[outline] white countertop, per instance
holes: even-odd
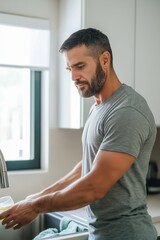
[[[160,224],[160,194],[156,194],[152,195],[148,195],[147,197],[148,211],[150,215],[152,218],[153,223],[159,222]]]
[[[87,224],[87,212],[85,207],[83,208],[82,208],[75,210],[71,210],[63,212],[61,213],[64,215],[70,217],[74,220],[76,220],[82,223]]]

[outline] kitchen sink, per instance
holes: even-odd
[[[36,220],[22,228],[18,230],[9,229],[5,229],[5,227],[0,223],[0,240],[31,240],[38,234],[39,230],[39,219],[37,218]]]
[[[59,213],[47,213],[41,216],[40,232],[41,231],[42,231],[49,228],[55,228],[59,230],[60,224],[60,222],[64,216],[63,214]],[[55,236],[51,238],[46,238],[44,239],[65,240],[87,240],[88,238],[88,234],[87,225],[82,221],[75,219],[75,220],[71,217],[70,217],[72,220],[81,226],[86,228],[86,230],[82,232],[79,232],[67,234],[63,235]]]

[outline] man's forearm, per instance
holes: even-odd
[[[32,206],[36,213],[39,214],[47,212],[53,212],[66,211],[80,208],[85,206],[98,199],[99,197],[98,189],[95,183],[96,182],[95,177],[90,174],[86,174],[88,175],[84,176],[76,181],[75,181],[67,187],[61,190],[41,196],[34,201]]]
[[[33,199],[47,194],[55,192],[61,190],[65,188],[75,181],[79,178],[81,177],[81,173],[82,165],[81,160],[72,170],[71,172],[70,172],[65,176],[61,179],[56,182],[50,186],[44,189],[40,192],[33,195],[27,197],[27,198],[31,198]]]

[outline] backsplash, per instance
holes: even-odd
[[[160,128],[157,128],[157,135],[155,143],[152,151],[151,158],[152,161],[156,161],[156,162],[158,166],[158,178],[160,178]]]

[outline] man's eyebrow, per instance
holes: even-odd
[[[66,69],[69,70],[74,67],[76,67],[80,65],[84,64],[84,62],[78,62],[70,66],[67,66]]]

